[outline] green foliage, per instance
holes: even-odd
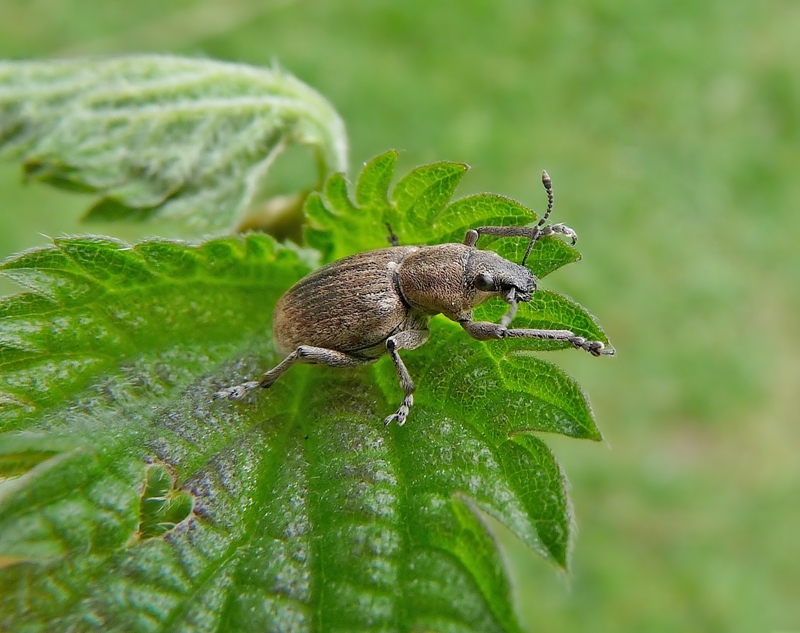
[[[270,630],[333,631],[369,629],[519,631],[503,564],[482,517],[487,513],[508,526],[526,545],[561,568],[567,567],[572,525],[564,475],[538,432],[599,440],[586,395],[558,367],[529,353],[558,343],[478,343],[445,318],[434,318],[430,343],[403,355],[419,388],[408,425],[385,428],[381,422],[402,397],[389,359],[356,371],[297,365],[271,388],[243,402],[211,401],[215,390],[254,377],[279,360],[271,347],[270,316],[279,295],[310,270],[310,254],[261,235],[211,240],[199,246],[150,240],[133,246],[102,238],[65,238],[7,261],[1,271],[31,290],[0,302],[0,565],[0,628],[35,631],[53,628],[121,630]],[[308,240],[329,258],[385,244],[385,222],[392,222],[403,241],[432,241],[502,219],[535,221],[535,214],[507,198],[480,194],[447,204],[466,166],[441,162],[414,170],[388,192],[397,154],[389,151],[365,165],[352,202],[345,178],[331,176],[322,195],[308,198]],[[593,318],[577,304],[556,293],[540,291],[518,317],[521,324],[571,329],[590,338],[607,340]],[[577,258],[577,252],[556,238],[536,243],[530,262],[540,277]],[[519,252],[525,240],[486,241]],[[482,314],[495,318],[503,302],[487,306]]]
[[[162,535],[175,528],[176,525],[187,518],[192,509],[192,499],[190,494],[183,490],[175,490],[173,478],[167,468],[160,464],[156,464],[149,467],[146,472],[146,481],[139,508],[140,520],[138,534],[140,538],[149,538]]]
[[[459,192],[503,191],[543,211],[537,172],[548,167],[556,184],[556,218],[579,230],[584,263],[561,270],[541,286],[566,292],[599,315],[622,354],[612,362],[595,362],[576,352],[538,354],[580,377],[611,447],[546,437],[569,477],[579,525],[570,583],[554,582],[552,570],[501,531],[525,630],[539,632],[639,633],[643,631],[793,631],[800,621],[797,527],[800,523],[798,380],[800,373],[800,253],[796,237],[800,230],[800,42],[797,3],[732,0],[724,2],[521,2],[472,1],[458,6],[424,0],[366,3],[361,0],[287,2],[191,0],[172,2],[88,2],[84,0],[0,0],[0,57],[19,59],[165,50],[267,66],[275,59],[327,97],[347,119],[353,168],[386,148],[402,147],[401,170],[444,157],[473,165]],[[44,243],[42,236],[84,233],[77,219],[90,198],[20,181],[18,165],[0,164],[0,258]],[[154,234],[154,225],[114,225],[101,230],[125,239]],[[267,178],[275,183],[290,156],[281,156]],[[0,293],[14,286],[0,277]]]
[[[113,59],[54,61],[0,62],[0,157],[23,160],[26,176],[66,189],[100,193],[100,197],[86,217],[100,220],[165,218],[180,220],[196,229],[229,230],[252,201],[269,167],[289,143],[301,143],[314,147],[322,174],[347,168],[347,144],[344,127],[337,113],[322,96],[281,69],[266,69],[202,59],[161,56],[130,56]]]

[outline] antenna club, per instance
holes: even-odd
[[[543,170],[542,175],[542,182],[545,188],[549,190],[552,186],[552,182],[550,177],[546,170]]]

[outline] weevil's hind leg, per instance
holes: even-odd
[[[414,349],[422,345],[429,338],[429,330],[413,330],[401,332],[394,336],[387,339],[386,348],[394,364],[404,396],[400,406],[396,412],[385,419],[383,423],[387,426],[394,421],[400,426],[404,425],[414,400],[415,385],[406,367],[398,353],[398,349]]]
[[[265,373],[260,381],[251,381],[218,391],[214,394],[213,399],[224,398],[235,400],[242,399],[249,391],[258,387],[268,388],[296,362],[311,364],[319,364],[340,368],[361,366],[373,362],[372,360],[366,360],[354,357],[331,349],[309,346],[299,346],[275,367]]]

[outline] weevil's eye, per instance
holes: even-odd
[[[495,283],[493,278],[487,274],[483,273],[477,275],[474,282],[476,289],[487,292],[493,291],[497,290],[496,289]]]

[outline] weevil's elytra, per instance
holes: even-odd
[[[563,340],[596,356],[615,353],[599,341],[588,341],[568,330],[510,329],[519,301],[528,302],[536,290],[537,280],[524,264],[535,242],[544,236],[561,234],[576,240],[575,232],[561,224],[545,225],[554,205],[550,177],[544,171],[542,180],[548,195],[547,211],[535,227],[480,227],[468,231],[463,244],[452,243],[429,246],[399,246],[395,235],[388,226],[390,247],[357,254],[326,265],[303,278],[280,298],[273,315],[273,331],[276,348],[286,358],[257,381],[251,381],[216,392],[215,398],[241,399],[250,389],[270,386],[296,362],[342,367],[354,367],[371,363],[387,352],[392,359],[405,395],[397,411],[385,419],[387,426],[392,420],[403,426],[413,402],[414,384],[399,354],[399,350],[412,350],[424,344],[429,338],[428,324],[431,317],[440,313],[460,324],[469,335],[478,340],[517,338]],[[495,253],[478,249],[476,244],[481,234],[505,237],[527,237],[530,243],[520,266]],[[499,296],[510,305],[499,324],[473,321],[473,309],[493,296]]]
[[[288,354],[301,345],[311,345],[367,357],[376,358],[385,353],[385,340],[401,328],[404,320],[408,317],[408,310],[397,290],[395,279],[397,269],[406,256],[418,250],[418,247],[391,247],[358,254],[329,264],[306,276],[281,297],[274,312],[273,325],[275,343],[279,353]]]

